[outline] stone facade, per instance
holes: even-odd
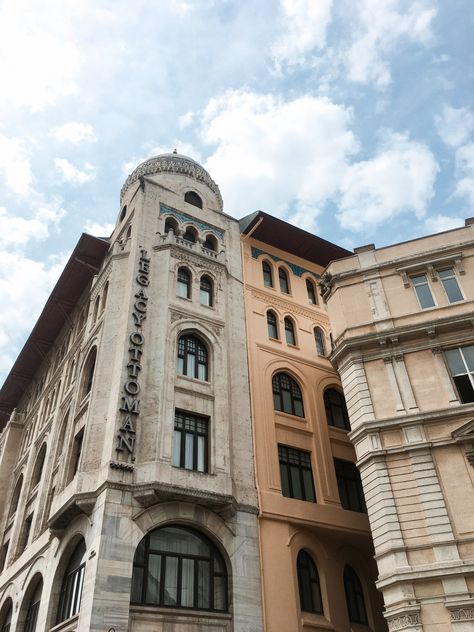
[[[468,219],[464,228],[378,249],[372,245],[356,249],[355,256],[331,263],[324,276],[324,291],[335,344],[331,358],[341,377],[352,425],[351,438],[355,446],[369,514],[379,573],[378,586],[384,595],[386,616],[390,631],[406,630],[412,632],[468,631],[474,629],[474,510],[471,500],[474,489],[473,451],[474,379],[474,222]]]
[[[222,201],[217,187],[199,164],[175,154],[162,156],[130,176],[122,192],[121,211],[111,239],[86,242],[82,257],[75,253],[3,389],[3,406],[16,406],[0,438],[0,531],[2,539],[0,586],[0,629],[13,631],[34,630],[81,631],[262,632],[256,492],[253,465],[239,226],[237,222],[222,212]],[[67,301],[66,294],[85,269],[90,274],[80,297]],[[132,573],[145,573],[143,593],[131,600]],[[101,250],[95,269],[84,260],[89,248]],[[80,607],[70,600],[82,590],[64,583],[66,577],[83,586]],[[143,568],[141,546],[151,552],[155,535],[161,555],[148,553]],[[25,367],[38,348],[41,352],[36,367]],[[72,563],[85,543],[80,566]],[[159,556],[162,571],[156,571]]]

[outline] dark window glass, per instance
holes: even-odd
[[[2,547],[0,553],[0,573],[2,572],[5,567],[8,552],[9,544],[9,540],[2,545]]]
[[[207,348],[197,336],[191,335],[183,335],[178,339],[177,371],[179,374],[205,381],[208,381],[208,355]]]
[[[296,345],[296,341],[294,327],[292,320],[288,317],[287,316],[284,320],[286,341],[288,345]]]
[[[272,311],[268,311],[267,314],[267,322],[268,334],[269,338],[278,339],[278,332],[277,319],[275,313]]]
[[[300,607],[302,611],[323,614],[323,609],[318,571],[312,559],[306,551],[302,550],[298,553],[297,564],[297,571],[299,591],[300,601]]]
[[[335,389],[327,389],[324,393],[324,401],[327,419],[327,423],[332,426],[346,430],[350,430],[351,429],[346,405],[344,397],[340,392]]]
[[[196,241],[196,236],[194,232],[192,231],[193,230],[187,229],[184,234],[183,237],[184,240],[190,243],[195,243]]]
[[[302,394],[299,386],[295,380],[285,373],[276,373],[272,380],[272,385],[274,405],[275,410],[280,411],[301,417],[304,417],[304,412]]]
[[[201,197],[196,193],[193,191],[190,191],[186,192],[184,197],[185,201],[197,207],[202,209],[203,205]]]
[[[21,493],[23,481],[23,475],[20,475],[15,487],[10,506],[9,517],[16,513]]]
[[[57,624],[74,616],[79,612],[82,594],[86,560],[86,549],[84,541],[82,539],[74,550],[71,556],[63,578],[57,620]]]
[[[357,623],[364,625],[368,623],[364,599],[362,587],[359,578],[351,566],[346,565],[344,572],[344,583],[346,602],[350,622]]]
[[[80,461],[82,452],[84,432],[84,428],[82,428],[77,434],[74,438],[72,458],[72,476],[73,478],[79,469]]]
[[[453,268],[449,268],[438,272],[440,278],[447,296],[450,303],[456,302],[464,300]]]
[[[25,520],[23,526],[22,532],[20,537],[18,550],[19,554],[23,553],[28,544],[31,528],[33,518],[33,514],[30,514]]]
[[[168,607],[218,611],[227,611],[227,575],[222,557],[216,547],[202,534],[190,528],[182,526],[167,526],[155,530],[146,535],[137,548],[133,566],[131,602],[136,603]]]
[[[208,472],[208,418],[201,416],[181,411],[175,411],[175,417],[172,464],[177,467],[204,472]]]
[[[216,251],[217,249],[217,242],[214,236],[210,235],[207,235],[205,240],[203,244],[203,247],[207,249],[212,251]]]
[[[279,271],[279,277],[280,291],[284,293],[289,293],[289,289],[288,276],[286,271],[284,268],[280,267],[278,273]]]
[[[263,261],[262,265],[263,277],[264,285],[268,287],[273,287],[272,270],[271,266],[270,265],[267,261]]]
[[[83,398],[91,391],[93,380],[95,368],[97,352],[97,348],[93,348],[89,355],[85,366],[84,373],[84,383]]]
[[[207,276],[202,276],[200,282],[200,301],[201,305],[209,306],[213,306],[213,284],[211,279]]]
[[[284,496],[305,501],[316,502],[311,465],[311,453],[282,445],[278,445],[282,492]]]
[[[32,596],[27,612],[24,630],[26,632],[35,632],[41,598],[42,594],[43,582],[44,581],[40,580]]]
[[[42,474],[45,460],[46,450],[46,444],[43,445],[38,455],[35,465],[32,478],[32,488],[39,484]]]
[[[366,508],[360,474],[355,464],[350,462],[334,459],[337,480],[341,504],[344,509],[364,513],[366,513]]]
[[[174,219],[168,218],[167,218],[165,222],[165,226],[164,229],[166,234],[170,232],[172,230],[176,235],[177,229],[177,223]]]
[[[189,272],[186,268],[179,268],[177,275],[177,295],[184,298],[190,298],[191,280],[191,276]]]
[[[315,289],[314,284],[310,279],[306,279],[306,286],[308,298],[308,300],[310,304],[317,304],[316,293]]]
[[[317,326],[314,330],[314,334],[317,352],[320,355],[325,356],[326,352],[325,339],[323,331],[318,327]]]
[[[462,403],[469,403],[474,402],[474,345],[449,350],[445,353],[449,368],[457,389],[460,399]]]
[[[10,632],[13,608],[12,609],[11,601],[10,604],[5,614],[2,618],[2,620],[0,624],[1,628],[0,627],[1,632]]]
[[[435,306],[435,304],[427,278],[425,274],[415,276],[411,278],[412,282],[421,307],[423,309],[429,308]]]

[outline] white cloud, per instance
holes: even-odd
[[[456,183],[455,191],[456,195],[467,198],[468,203],[472,206],[474,206],[474,143],[470,143],[459,148],[456,152],[456,171],[458,179]]]
[[[206,167],[219,184],[224,198],[225,207],[230,214],[244,215],[260,207],[281,217],[288,217],[292,208],[305,209],[310,226],[325,202],[338,190],[341,176],[347,168],[346,159],[357,150],[357,143],[350,127],[352,116],[351,110],[335,104],[328,99],[305,96],[287,102],[274,96],[242,91],[230,91],[209,101],[203,115],[201,133],[204,143],[215,146],[214,152],[206,162]]]
[[[343,228],[354,230],[369,229],[402,213],[413,212],[419,218],[423,217],[427,210],[427,206],[434,194],[434,182],[439,168],[432,154],[426,146],[411,140],[406,135],[390,133],[386,137],[373,158],[353,164],[347,172],[341,183],[342,193],[338,218]]]
[[[86,233],[99,237],[109,237],[113,231],[115,226],[113,223],[105,223],[101,224],[90,220],[86,222],[84,229]]]
[[[349,77],[352,81],[363,83],[373,82],[380,87],[385,86],[390,83],[391,79],[388,57],[400,44],[404,40],[421,44],[428,44],[432,37],[431,24],[437,13],[432,1],[426,0],[410,3],[408,10],[403,11],[401,0],[359,0],[353,5],[356,10],[356,19],[353,27],[354,37],[351,45],[344,55]]]
[[[436,117],[436,124],[438,132],[444,143],[449,146],[454,148],[459,146],[466,142],[471,134],[474,130],[474,114],[468,107],[455,108],[445,105],[440,116]]]
[[[25,197],[31,193],[33,179],[29,157],[25,144],[22,140],[15,138],[10,138],[4,135],[0,134],[0,172],[3,176],[6,184],[10,190],[21,198]]]
[[[62,179],[67,182],[80,185],[95,179],[96,175],[94,167],[87,162],[84,166],[84,170],[81,170],[76,167],[66,159],[56,158],[54,162],[57,170],[61,175]]]
[[[283,63],[290,65],[303,63],[307,55],[316,49],[324,48],[326,41],[326,30],[331,19],[332,0],[279,0],[283,14],[282,19],[284,26],[283,32],[272,48],[273,55],[278,68]]]
[[[62,142],[69,142],[73,144],[79,144],[83,142],[94,142],[97,140],[92,125],[79,122],[70,122],[54,128],[51,131],[52,136]]]
[[[438,214],[426,218],[424,225],[426,230],[430,233],[436,233],[446,231],[454,228],[458,228],[464,226],[464,220],[460,217],[455,217]]]
[[[180,116],[178,120],[178,124],[180,129],[184,129],[190,126],[192,122],[194,117],[194,113],[191,111],[189,111],[184,114]]]
[[[23,217],[10,215],[6,208],[0,207],[0,247],[12,247],[25,246],[29,241],[33,240],[40,241],[46,239],[50,233],[50,226],[57,225],[66,212],[62,209],[58,208],[57,209],[41,207],[36,212],[34,218],[28,219]]]

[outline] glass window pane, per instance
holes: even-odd
[[[181,431],[174,430],[173,445],[172,465],[178,467],[181,465]]]
[[[288,475],[288,470],[286,466],[281,464],[280,466],[281,480],[282,490],[282,494],[287,497],[291,497],[289,482]]]
[[[165,570],[164,593],[164,599],[163,603],[166,605],[177,605],[177,591],[178,569],[178,558],[170,557],[166,557],[165,562]]]
[[[454,376],[459,374],[466,373],[466,368],[464,363],[459,349],[453,349],[446,351],[446,356],[451,373]]]
[[[193,447],[194,443],[193,439],[193,435],[189,433],[186,433],[185,438],[185,460],[184,467],[187,469],[193,469]]]
[[[207,380],[206,369],[206,365],[199,363],[198,366],[198,379],[205,381]]]
[[[454,378],[455,383],[462,403],[467,403],[474,402],[474,391],[473,384],[468,374],[459,376]]]
[[[280,395],[279,393],[275,393],[273,394],[274,408],[275,410],[280,411],[282,410],[282,407]]]
[[[429,308],[435,306],[435,303],[432,296],[431,291],[428,284],[416,285],[415,288],[420,304],[423,309]]]
[[[472,346],[463,347],[462,350],[463,355],[469,371],[474,373],[474,345]]]
[[[146,603],[159,604],[160,592],[161,557],[160,555],[150,554],[148,558],[148,571],[147,580]]]
[[[289,391],[284,390],[282,391],[283,403],[283,411],[291,414],[293,412],[292,409],[292,403],[291,396]]]
[[[195,356],[192,354],[188,353],[187,356],[187,366],[186,375],[189,377],[195,377]]]
[[[133,570],[132,580],[131,597],[131,603],[140,603],[142,600],[142,591],[143,577],[144,569],[139,567],[134,567]]]
[[[217,576],[219,577],[214,577],[214,609],[224,611],[226,610],[226,603],[227,599],[226,590],[226,582],[224,577]]]
[[[206,306],[210,306],[210,295],[208,291],[201,289],[200,292],[200,302],[201,304]]]
[[[177,373],[182,375],[183,373],[184,375],[184,359],[180,357],[178,357],[177,360]]]
[[[197,470],[203,472],[205,471],[205,464],[206,444],[206,440],[204,436],[198,436],[197,439],[198,444],[197,447]]]
[[[313,487],[312,472],[306,469],[302,471],[304,486],[304,496],[307,501],[315,502]]]
[[[208,561],[200,560],[198,563],[198,608],[210,608],[210,564]]]
[[[182,566],[181,589],[181,607],[193,607],[194,603],[194,567],[195,561],[191,559],[182,559]]]
[[[463,297],[461,292],[456,278],[451,278],[447,279],[443,279],[442,282],[448,298],[449,302],[455,302],[463,300]]]
[[[304,415],[302,401],[296,400],[294,400],[294,414],[297,416],[303,417]]]
[[[299,468],[294,466],[290,466],[290,472],[292,491],[292,497],[298,499],[303,499],[303,494],[301,486],[300,476],[300,472]]]

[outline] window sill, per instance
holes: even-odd
[[[287,420],[298,421],[302,422],[307,423],[307,418],[282,411],[279,411],[274,409],[274,412],[277,417],[280,417]]]
[[[71,617],[49,629],[49,632],[65,632],[73,628],[70,628],[70,626],[74,626],[76,625],[79,618],[79,613]]]
[[[315,613],[302,613],[301,618],[301,627],[305,628],[321,630],[335,630],[334,625],[328,621],[324,615],[319,615]]]

